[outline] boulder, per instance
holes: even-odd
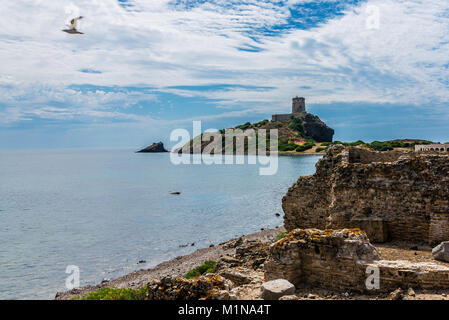
[[[449,241],[446,241],[439,244],[439,245],[434,248],[433,248],[432,252],[434,259],[441,261],[448,262],[449,262]]]
[[[390,293],[389,298],[392,300],[402,300],[403,298],[404,293],[402,289],[400,288],[399,288],[394,291]]]
[[[288,295],[293,295],[295,291],[295,286],[287,280],[283,279],[276,279],[263,283],[261,287],[261,297],[265,300],[278,300],[280,297]]]

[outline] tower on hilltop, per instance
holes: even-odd
[[[292,113],[302,113],[306,112],[305,105],[305,98],[303,97],[296,97],[292,99]]]

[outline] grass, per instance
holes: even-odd
[[[215,272],[214,271],[214,269],[217,263],[214,261],[205,261],[204,264],[195,268],[183,276],[188,279],[194,279],[204,274],[211,273]]]
[[[276,237],[277,240],[281,240],[283,238],[287,235],[287,232],[285,231],[283,231],[279,233],[278,234]]]
[[[145,300],[148,290],[147,286],[144,286],[139,289],[121,288],[106,287],[94,292],[89,293],[87,296],[81,298],[77,297],[72,300]]]

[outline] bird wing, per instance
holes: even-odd
[[[72,29],[76,29],[77,27],[78,20],[82,19],[84,17],[80,16],[76,18],[73,18],[70,22],[70,26]]]

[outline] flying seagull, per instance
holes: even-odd
[[[84,34],[84,33],[79,31],[76,29],[77,27],[78,20],[82,19],[84,17],[80,16],[76,18],[74,18],[70,21],[70,25],[67,26],[70,28],[61,30],[65,32],[66,32],[70,34]]]

